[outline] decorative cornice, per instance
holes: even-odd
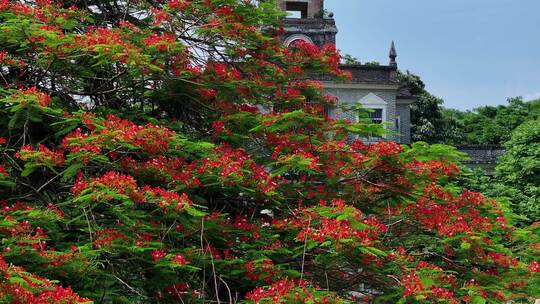
[[[333,89],[367,89],[390,90],[395,90],[399,89],[399,85],[397,84],[386,84],[364,83],[339,83],[327,81],[323,81],[323,86],[324,88]]]

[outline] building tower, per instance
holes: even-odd
[[[336,35],[338,31],[332,13],[327,13],[324,9],[324,0],[296,0],[292,1],[286,0],[279,0],[278,4],[280,8],[288,13],[287,17],[284,21],[284,33],[282,36],[283,43],[287,45],[295,41],[301,40],[313,43],[320,47],[328,43],[335,44],[336,39]]]
[[[394,41],[392,41],[389,53],[390,63],[389,61],[389,66],[397,67],[397,61],[396,63],[397,54]]]

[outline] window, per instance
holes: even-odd
[[[307,18],[308,14],[308,3],[304,2],[287,1],[286,4],[286,10],[288,14],[288,18],[304,19]]]
[[[383,120],[383,109],[379,108],[372,108],[374,109],[370,109],[369,116],[372,121],[372,123],[377,124],[382,124]]]
[[[290,46],[295,44],[298,43],[305,42],[309,43],[313,43],[313,42],[310,37],[307,36],[303,34],[293,34],[285,39],[284,43],[286,46]]]
[[[388,120],[387,106],[387,102],[379,96],[372,92],[371,92],[361,98],[357,103],[361,104],[361,108],[368,110],[367,119],[366,118],[366,113],[359,117],[359,121],[364,121],[368,120],[375,124],[381,124],[381,127],[387,128],[389,126],[384,123]],[[367,142],[374,143],[386,137],[384,136],[372,134],[362,139]],[[393,117],[390,120],[392,123]]]
[[[297,19],[301,19],[302,18],[301,16],[301,12],[299,11],[287,11],[287,18]]]
[[[292,47],[301,45],[301,43],[307,42],[306,40],[302,39],[296,39],[292,41],[288,44],[288,46],[292,46]]]
[[[400,118],[398,115],[395,120],[395,129],[398,134],[401,134],[401,127]]]

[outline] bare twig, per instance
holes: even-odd
[[[307,233],[305,234],[304,243],[303,254],[302,258],[301,275],[300,281],[304,280],[303,279],[304,269],[305,263],[305,259],[307,247]],[[310,229],[311,219],[311,217],[309,217],[308,225],[308,229]]]
[[[120,282],[127,287],[128,287],[128,289],[140,296],[143,297],[145,296],[139,292],[134,288],[128,284],[120,278],[117,276],[113,274],[114,277]]]

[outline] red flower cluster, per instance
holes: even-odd
[[[126,63],[142,65],[147,62],[140,49],[133,45],[133,44],[122,38],[122,31],[117,29],[101,28],[92,29],[94,30],[83,35],[75,36],[75,44],[71,47],[90,51],[99,54],[106,55],[115,60]]]
[[[167,158],[163,156],[160,156],[143,162],[139,162],[129,157],[122,159],[121,164],[122,168],[130,172],[135,176],[143,178],[150,176],[155,179],[163,180],[168,183],[171,182],[190,188],[201,186],[201,183],[199,179],[196,175],[197,163],[193,162],[188,162],[181,158]]]
[[[113,199],[111,196],[103,196],[97,190],[104,187],[114,190],[116,193],[125,195],[131,198],[133,201],[138,202],[142,201],[142,196],[139,190],[136,182],[134,178],[130,176],[111,171],[106,173],[100,177],[93,178],[88,182],[82,180],[80,177],[70,191],[75,195],[80,195],[84,190],[90,189],[98,193],[92,198],[96,201],[101,200],[105,200],[109,201]]]
[[[0,176],[7,177],[9,176],[9,174],[3,165],[0,165]]]
[[[185,265],[189,263],[188,261],[182,254],[178,253],[171,258],[171,262],[177,265]]]
[[[188,5],[188,1],[184,0],[169,0],[168,5],[168,7],[174,10],[181,11],[183,11],[186,6]]]
[[[31,87],[26,89],[22,88],[17,91],[18,92],[11,96],[11,100],[18,102],[22,105],[30,103],[38,104],[42,107],[47,107],[51,102],[51,97],[45,93],[40,91],[37,87]]]
[[[401,277],[400,284],[404,287],[403,294],[404,297],[414,296],[429,300],[438,301],[443,299],[452,304],[457,304],[461,302],[456,299],[454,292],[445,287],[455,287],[456,284],[454,275],[447,274],[439,267],[421,260],[417,265],[415,269],[411,269],[407,274]],[[422,278],[430,278],[426,281],[423,281]]]
[[[154,125],[150,123],[144,126],[137,125],[127,120],[121,119],[110,114],[104,122],[105,129],[100,130],[96,130],[95,135],[104,137],[107,140],[115,141],[116,140],[138,147],[147,153],[154,154],[161,154],[168,150],[170,143],[170,141],[174,134],[174,132],[166,128]]]
[[[15,59],[6,51],[2,51],[4,50],[0,51],[0,65],[6,65],[11,66],[22,67],[25,65],[23,60],[18,59],[20,60]]]
[[[69,288],[55,285],[48,280],[26,272],[23,268],[14,266],[8,266],[4,258],[0,256],[0,271],[2,274],[2,280],[0,280],[0,294],[4,298],[10,298],[10,303],[19,304],[24,304],[28,303],[37,304],[62,303],[70,304],[91,302],[85,298],[80,297]]]
[[[532,261],[529,267],[529,271],[532,273],[540,273],[540,263],[535,261],[533,263]]]
[[[121,241],[128,241],[129,239],[127,236],[120,232],[117,232],[115,229],[111,228],[104,228],[106,229],[99,230],[95,232],[95,237],[93,241],[92,245],[97,248],[106,247],[110,247],[112,246],[114,241],[118,240]]]
[[[92,116],[87,116],[85,120],[92,132],[88,134],[79,129],[76,130],[65,138],[63,142],[63,147],[74,153],[97,153],[106,148],[110,150],[115,150],[119,147],[124,146],[132,147],[132,149],[138,149],[148,154],[157,155],[162,154],[168,150],[170,145],[170,141],[174,135],[174,132],[166,128],[154,125],[150,123],[144,126],[136,124],[109,114],[105,121],[96,121],[92,122]]]
[[[462,233],[469,233],[475,231],[490,231],[497,224],[501,229],[505,229],[505,223],[495,222],[495,218],[482,215],[482,210],[490,209],[495,206],[493,201],[485,199],[481,194],[468,191],[463,192],[459,197],[454,197],[449,191],[444,191],[433,185],[428,187],[424,190],[426,195],[419,198],[416,204],[407,207],[404,212],[410,212],[413,216],[419,220],[421,225],[427,229],[436,229],[441,236],[452,236]],[[500,214],[495,215],[500,216]]]
[[[248,299],[254,301],[259,304],[261,300],[266,298],[270,299],[275,303],[279,303],[281,299],[288,295],[296,286],[295,282],[288,280],[281,280],[271,285],[268,289],[258,288],[249,293],[246,297]]]
[[[38,146],[38,150],[35,150],[29,145],[22,146],[16,156],[22,160],[27,161],[32,161],[38,164],[53,166],[62,166],[65,160],[63,150],[54,151],[49,149],[40,143]]]
[[[311,303],[324,304],[337,303],[339,299],[335,296],[331,295],[325,295],[316,297],[308,286],[307,282],[303,281],[296,281],[285,279],[276,282],[267,288],[257,288],[246,295],[246,298],[253,301],[257,304],[264,303]]]
[[[166,11],[162,10],[163,9],[151,8],[151,12],[153,21],[152,25],[154,26],[158,26],[162,24],[165,21],[170,19],[169,16]]]
[[[216,81],[217,80],[223,81],[230,80],[239,80],[242,78],[240,73],[236,68],[230,67],[226,64],[222,63],[213,63],[207,67],[207,69],[210,74],[214,74],[215,75],[210,75],[209,79],[211,79],[217,77]]]
[[[248,261],[245,266],[247,273],[247,278],[252,281],[257,281],[262,280],[266,283],[271,283],[275,276],[280,270],[271,260],[265,260],[260,263],[253,261]]]
[[[231,222],[232,227],[250,233],[250,237],[244,236],[240,237],[242,241],[248,241],[251,237],[257,240],[260,236],[259,232],[261,227],[257,225],[249,222],[247,218],[238,216],[234,219]]]
[[[373,217],[364,217],[360,210],[350,206],[346,206],[344,200],[332,200],[333,207],[327,207],[319,213],[319,209],[303,209],[297,210],[297,217],[290,221],[278,222],[278,227],[290,226],[300,228],[297,237],[298,242],[307,239],[312,240],[321,244],[327,241],[334,241],[338,248],[341,246],[340,241],[348,239],[355,239],[357,243],[366,246],[372,246],[379,237],[379,235],[387,230],[386,226]],[[350,215],[344,219],[337,219],[337,217],[344,214]]]
[[[218,135],[224,132],[225,130],[224,123],[221,121],[215,121],[212,123],[212,127],[216,135]]]
[[[460,172],[460,168],[456,164],[435,160],[431,160],[426,162],[415,161],[407,165],[416,175],[421,176],[429,176],[433,180],[444,176],[447,177],[451,177],[456,175]]]
[[[368,152],[373,153],[378,156],[384,156],[386,155],[395,156],[400,153],[403,149],[400,145],[394,142],[384,141],[380,141],[377,143],[373,144],[368,147]]]
[[[145,187],[143,190],[147,199],[145,200],[148,202],[153,202],[160,206],[164,213],[168,211],[166,210],[172,209],[176,211],[179,211],[191,206],[193,204],[187,195],[188,194],[183,193],[180,195],[175,192],[168,191],[158,187]]]
[[[487,255],[489,259],[490,260],[496,264],[502,267],[507,268],[511,266],[513,267],[517,267],[519,262],[517,258],[514,258],[501,253],[495,252],[489,252]]]
[[[155,250],[151,252],[151,256],[155,263],[156,262],[157,262],[167,255],[167,252],[164,250]]]
[[[421,292],[425,290],[425,288],[420,278],[421,277],[418,277],[414,271],[410,271],[412,272],[400,278],[401,285],[404,287],[403,297],[408,297],[417,293]]]
[[[256,185],[256,187],[264,193],[268,193],[274,191],[277,187],[277,183],[263,167],[258,165],[241,149],[232,149],[226,146],[222,146],[214,149],[214,155],[203,160],[198,170],[198,174],[216,174],[221,181],[226,184]]]
[[[144,41],[147,47],[155,47],[158,51],[162,52],[166,52],[169,50],[174,48],[176,43],[176,37],[175,35],[171,33],[167,33],[159,35],[155,32],[152,36],[144,38]]]
[[[85,163],[86,163],[91,155],[99,154],[102,150],[101,146],[95,142],[94,138],[89,138],[89,134],[84,133],[79,127],[76,130],[64,138],[62,143],[62,147],[67,150],[71,152],[79,155],[78,159]]]
[[[188,196],[184,193],[180,195],[176,192],[168,191],[159,187],[144,186],[141,190],[132,176],[110,171],[99,177],[93,178],[88,181],[84,181],[82,177],[77,180],[71,191],[74,195],[79,196],[84,191],[90,189],[92,192],[92,200],[97,201],[103,200],[110,201],[115,198],[107,191],[103,191],[103,188],[112,190],[116,193],[127,196],[134,202],[143,203],[152,203],[158,206],[165,212],[170,209],[178,211],[193,205]]]
[[[340,63],[341,57],[337,51],[335,45],[331,44],[327,44],[321,48],[312,43],[306,42],[302,40],[297,40],[289,47],[294,49],[293,51],[286,49],[283,52],[287,61],[294,63],[308,63],[312,62],[323,61],[326,69],[334,75],[348,79],[352,78],[351,74],[340,69]]]

